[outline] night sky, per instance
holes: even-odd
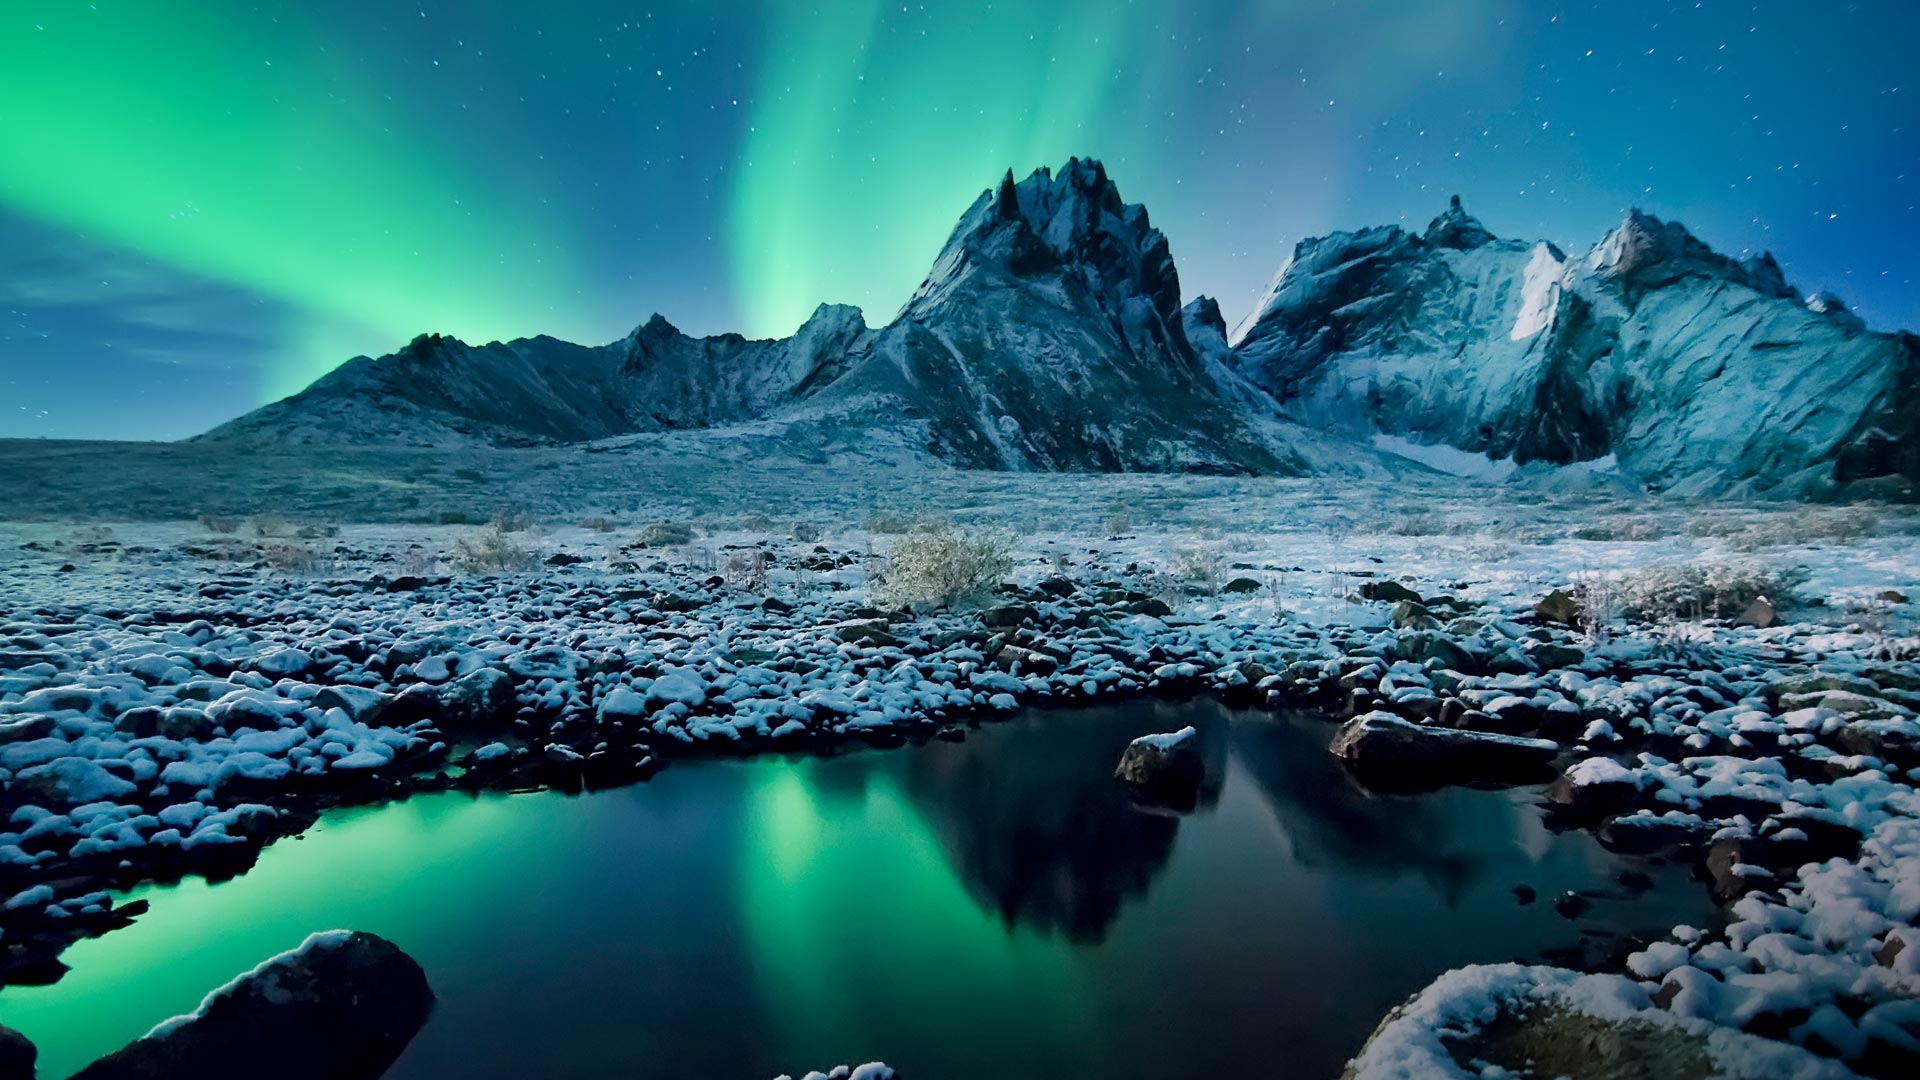
[[[1383,222],[1422,226],[1457,191],[1494,232],[1586,248],[1633,206],[1680,220],[1724,252],[1774,251],[1802,290],[1832,289],[1878,328],[1920,327],[1920,73],[1913,64],[1920,5],[1907,0],[1848,3],[1451,0],[860,3],[312,2],[8,2],[0,7],[0,436],[182,438],[298,388],[354,354],[384,354],[429,329],[476,341],[543,333],[595,344],[619,337],[657,310],[689,333],[787,334],[821,301],[854,302],[883,325],[918,283],[961,210],[1001,174],[1093,155],[1169,236],[1186,295],[1213,294],[1235,322],[1300,237]]]

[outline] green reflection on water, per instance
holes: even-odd
[[[801,762],[758,772],[749,791],[739,868],[740,909],[748,949],[776,1043],[801,1062],[885,1057],[896,1048],[942,1045],[946,1070],[964,1074],[969,1066],[951,1055],[976,1055],[982,1069],[1016,1054],[1029,1063],[1050,1058],[1087,1065],[1098,1018],[1068,942],[1018,927],[1005,927],[970,898],[923,817],[912,807],[892,772],[873,770],[858,791],[826,791],[814,775],[840,762]],[[981,1033],[978,1039],[953,1039],[955,1030]],[[902,973],[939,973],[937,978],[901,978]]]
[[[149,1031],[160,1020],[195,1009],[206,993],[318,930],[343,927],[380,933],[406,949],[449,931],[447,913],[512,888],[525,867],[521,858],[552,842],[514,798],[433,797],[330,815],[303,836],[268,847],[255,868],[233,881],[213,885],[200,878],[134,890],[126,899],[150,898],[154,906],[131,927],[76,944],[62,957],[73,969],[53,988],[14,987],[0,991],[0,1021],[24,1033],[39,1046],[39,1075],[60,1078]]]

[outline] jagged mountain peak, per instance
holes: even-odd
[[[1588,253],[1587,268],[1601,278],[1615,283],[1630,304],[1646,293],[1689,276],[1707,277],[1735,283],[1775,299],[1795,298],[1778,264],[1768,252],[1742,261],[1720,254],[1677,221],[1665,221],[1636,207]]]
[[[1426,243],[1440,247],[1468,250],[1494,242],[1496,238],[1480,221],[1464,210],[1460,196],[1456,194],[1451,197],[1449,207],[1429,223],[1423,238]]]

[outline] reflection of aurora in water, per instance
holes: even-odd
[[[834,793],[816,784],[810,773],[846,763],[829,761],[787,765],[758,777],[748,796],[741,867],[740,912],[755,975],[770,1019],[782,1032],[781,1042],[818,1048],[811,1060],[888,1056],[888,1047],[923,1044],[954,1028],[994,1035],[951,1048],[944,1067],[992,1069],[1010,1053],[1069,1066],[1086,1060],[1086,1049],[1098,1035],[1091,1001],[1068,945],[1022,927],[1006,928],[974,902],[889,771],[872,771],[858,790]],[[898,979],[902,972],[940,972],[938,980]]]
[[[1593,922],[1570,924],[1544,904],[1517,908],[1507,889],[1523,880],[1543,893],[1608,887],[1621,864],[1583,834],[1549,835],[1528,791],[1461,790],[1377,800],[1347,785],[1325,748],[1328,724],[1234,715],[1212,704],[1141,701],[991,724],[960,742],[820,759],[683,762],[636,787],[587,796],[435,796],[331,816],[305,837],[269,847],[254,870],[231,882],[143,890],[155,907],[133,926],[71,949],[72,973],[57,986],[0,991],[0,1020],[41,1042],[45,1075],[58,1077],[196,1003],[207,990],[318,929],[348,926],[388,935],[420,961],[442,1000],[388,1080],[571,1078],[659,1074],[763,1077],[848,1059],[887,1058],[917,1080],[1058,1076],[1333,1075],[1385,1010],[1447,967],[1573,945],[1585,929],[1702,923],[1712,904],[1681,866],[1650,867],[1660,887],[1637,903],[1600,901]],[[1199,811],[1178,819],[1145,815],[1114,795],[1109,769],[1131,735],[1192,723],[1202,731],[1215,774]]]

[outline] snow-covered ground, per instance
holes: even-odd
[[[609,784],[639,779],[672,755],[894,740],[1018,708],[1126,693],[1210,690],[1253,701],[1552,740],[1561,814],[1615,842],[1693,859],[1732,908],[1725,929],[1681,929],[1629,961],[1612,1000],[1679,1019],[1688,1030],[1740,1029],[1873,1072],[1920,1049],[1920,806],[1912,787],[1920,757],[1920,677],[1910,596],[1920,589],[1920,523],[1908,509],[1672,503],[1618,493],[1599,480],[1507,484],[1011,474],[706,463],[577,450],[472,456],[322,453],[304,466],[198,457],[191,483],[159,484],[166,456],[135,456],[118,477],[86,448],[67,461],[75,481],[16,501],[0,535],[0,929],[7,978],[46,973],[64,941],[117,924],[110,891],[154,875],[241,870],[260,844],[301,827],[324,806],[456,785]],[[1007,588],[958,610],[899,610],[879,603],[891,546],[931,522],[1005,539],[1014,557]],[[1713,568],[1702,580],[1776,584],[1777,626],[1733,626],[1741,610],[1674,609],[1683,619],[1626,616],[1687,567]],[[1586,607],[1562,625],[1534,610],[1556,588]]]

